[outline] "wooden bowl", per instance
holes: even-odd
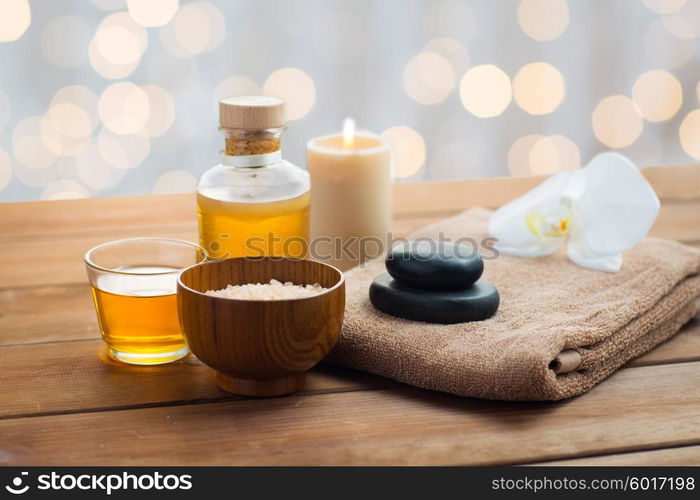
[[[303,387],[306,371],[326,357],[338,340],[344,314],[345,298],[345,284],[343,274],[334,267],[316,261],[266,257],[256,258],[246,257],[199,264],[185,270],[179,277],[177,295],[179,320],[183,333],[192,352],[204,363],[217,371],[217,385],[225,391],[246,396],[276,396],[291,393]],[[268,283],[271,279],[298,284],[319,284],[328,290],[316,296],[289,300],[243,300],[209,296],[202,292],[225,288],[228,284]]]

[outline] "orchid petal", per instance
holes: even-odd
[[[607,271],[618,271],[622,263],[622,252],[635,246],[645,237],[652,225],[659,211],[660,202],[653,190],[636,166],[624,156],[616,153],[605,153],[597,156],[583,169],[577,173],[577,180],[583,187],[568,195],[573,209],[572,229],[568,247],[568,254],[572,261],[584,267]]]
[[[494,246],[503,253],[523,257],[536,257],[550,254],[560,247],[567,232],[571,207],[563,196],[570,184],[572,174],[565,172],[551,177],[523,196],[508,203],[494,212],[489,221],[489,234],[498,240]]]

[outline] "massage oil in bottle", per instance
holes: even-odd
[[[220,164],[204,173],[200,179],[197,194],[200,244],[208,253],[211,258],[218,259],[247,256],[278,256],[304,258],[308,251],[309,225],[309,194],[310,184],[307,172],[281,158],[280,137],[285,125],[284,101],[276,98],[260,96],[243,96],[223,99],[220,103],[220,128],[225,135],[226,147]]]

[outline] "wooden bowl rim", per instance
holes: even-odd
[[[211,299],[239,303],[276,303],[302,301],[315,299],[330,293],[345,285],[345,277],[344,273],[334,266],[318,261],[305,259],[282,257],[271,257],[267,256],[261,257],[248,257],[239,257],[221,260],[213,260],[197,263],[183,270],[178,277],[177,286],[182,288],[187,291],[206,298]],[[322,292],[313,296],[290,299],[273,299],[269,300],[259,299],[242,299],[212,296],[194,289],[186,285],[182,281],[182,275],[194,268],[223,262],[227,260],[250,260],[261,261],[268,260],[298,262],[310,262],[333,269],[339,274],[340,278],[336,284]]]

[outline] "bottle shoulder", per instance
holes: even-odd
[[[271,165],[256,167],[233,167],[219,164],[208,170],[200,177],[198,187],[198,194],[215,200],[243,203],[262,203],[286,200],[304,195],[310,190],[310,179],[307,171],[285,160],[279,162]]]

